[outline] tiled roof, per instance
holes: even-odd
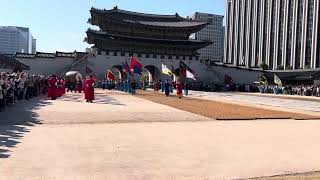
[[[98,31],[88,29],[87,33],[89,40],[92,38],[99,37],[107,40],[108,39],[119,39],[140,41],[151,42],[157,42],[162,43],[160,42],[169,43],[174,43],[183,44],[187,43],[194,44],[204,44],[208,45],[212,43],[212,42],[207,41],[195,40],[191,39],[187,40],[180,40],[162,39],[147,38],[139,37],[135,37],[122,35],[110,34],[103,31]]]
[[[174,15],[163,15],[151,14],[135,12],[118,9],[117,7],[112,8],[114,9],[109,10],[103,9],[99,9],[93,8],[92,7],[91,12],[95,12],[99,13],[108,14],[112,13],[117,14],[121,14],[131,16],[144,18],[157,20],[158,19],[167,19],[169,21],[173,20],[174,21],[178,20],[182,20],[186,18],[180,17],[177,13]]]
[[[135,21],[123,20],[124,22],[128,22],[137,24],[153,26],[157,26],[172,27],[186,27],[199,26],[203,26],[208,24],[206,22],[198,21],[186,21],[170,22],[161,22],[145,21]]]
[[[36,58],[51,58],[60,57],[75,58],[78,53],[78,55],[85,54],[89,54],[85,52],[62,52],[56,51],[58,52],[52,53],[36,52],[35,54],[21,53],[17,53],[13,55],[12,56],[16,58],[31,58],[29,59]]]
[[[19,68],[23,70],[30,70],[30,67],[20,62],[11,56],[7,56],[2,54],[0,54],[0,68],[7,69],[12,69]]]
[[[37,52],[36,55],[36,57],[51,58],[55,58],[56,56],[56,54],[54,53],[47,53]]]

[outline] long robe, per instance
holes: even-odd
[[[183,95],[182,94],[183,87],[182,83],[177,83],[176,85],[177,95],[180,99]]]
[[[146,91],[146,81],[143,81],[143,90]]]
[[[63,82],[64,84],[63,80],[58,80],[57,84],[58,82],[58,84],[56,92],[57,97],[61,97],[63,95],[64,87]]]
[[[164,89],[166,97],[167,96],[169,96],[170,92],[170,84],[171,83],[167,82],[164,84]]]
[[[83,89],[82,85],[82,81],[78,81],[77,84],[77,89],[78,93],[81,93],[82,91],[82,87]]]
[[[160,86],[160,82],[158,80],[156,83],[156,91],[159,91],[161,87]]]
[[[94,85],[95,81],[93,79],[89,79],[85,81],[85,88],[86,86],[85,91],[85,99],[89,101],[93,101],[94,99]]]
[[[66,84],[65,80],[62,80],[62,85],[63,83],[62,89],[63,87],[62,91],[62,95],[66,94]]]
[[[52,100],[55,100],[57,97],[57,91],[56,93],[57,89],[57,82],[56,78],[52,77],[53,78],[50,78],[48,82],[49,86],[48,91],[48,97],[51,97]]]

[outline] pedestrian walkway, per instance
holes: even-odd
[[[316,141],[320,136],[320,121],[293,121],[289,120],[243,121],[216,121],[200,116],[118,92],[97,90],[96,103],[86,103],[82,98],[82,94],[70,93],[56,101],[37,99],[22,103],[0,114],[0,179],[10,180],[23,179],[52,179],[67,180],[72,179],[83,180],[90,179],[97,180],[114,179],[118,180],[131,179],[222,179],[254,177],[271,175],[319,170],[320,164],[320,145]]]
[[[276,107],[289,109],[296,110],[302,110],[314,112],[320,113],[320,101],[311,101],[302,99],[297,100],[291,99],[278,98],[267,96],[255,96],[247,94],[241,93],[234,93],[212,92],[206,92],[194,91],[190,91],[190,97],[212,100],[214,100],[227,101],[232,102],[230,101],[246,103],[249,105],[263,105]]]

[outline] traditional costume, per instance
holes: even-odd
[[[135,95],[136,91],[136,82],[133,80],[131,83],[131,94],[134,95]]]
[[[143,82],[143,90],[146,91],[146,87],[147,89],[146,84],[147,84],[145,80]]]
[[[180,82],[179,81],[176,85],[177,92],[177,96],[181,99],[183,95],[182,92],[183,94],[182,90],[183,92],[183,84]]]
[[[160,86],[160,81],[157,81],[156,86],[156,91],[159,91],[161,87]]]
[[[82,93],[82,90],[83,88],[82,85],[83,87],[82,82],[80,79],[77,83],[77,89],[78,93]]]
[[[92,76],[90,76],[90,78],[85,81],[85,98],[87,102],[92,102],[94,99],[94,89],[95,81],[94,81]]]
[[[66,82],[63,78],[62,81],[62,86],[63,90],[62,88],[62,93],[63,95],[66,94]]]
[[[164,87],[165,95],[168,97],[170,93],[170,84],[167,80],[164,84]]]
[[[160,86],[161,84],[161,91],[164,92],[165,90],[164,84],[165,84],[162,80]]]
[[[60,78],[57,82],[57,88],[56,93],[57,97],[61,97],[63,93],[63,84],[61,79]]]
[[[55,76],[54,75],[52,76],[51,77],[48,82],[49,86],[48,91],[48,97],[52,98],[51,99],[51,100],[55,100],[57,97],[57,91],[56,93],[57,89],[57,81]]]
[[[187,96],[189,93],[189,86],[188,82],[185,82],[184,85],[184,94]]]

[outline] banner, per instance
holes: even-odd
[[[87,65],[86,68],[86,75],[91,75],[92,74],[93,76],[94,72],[93,70],[91,70]]]
[[[196,81],[196,79],[193,73],[189,72],[191,71],[186,70],[186,78],[188,78],[192,79]]]
[[[130,68],[133,73],[137,74],[142,75],[142,70],[143,66],[136,58],[132,57],[131,60]]]
[[[269,84],[267,79],[263,73],[259,78],[260,79],[260,83],[265,86],[269,86],[267,85]]]
[[[277,85],[282,86],[282,82],[279,77],[277,77],[274,73],[274,83]]]
[[[109,80],[116,80],[116,76],[109,70],[108,69],[107,78]]]
[[[192,73],[194,73],[194,71],[187,65],[182,61],[180,61],[180,69],[183,71],[187,70]]]
[[[172,72],[166,65],[162,64],[162,73],[167,75],[171,76],[174,74]]]

